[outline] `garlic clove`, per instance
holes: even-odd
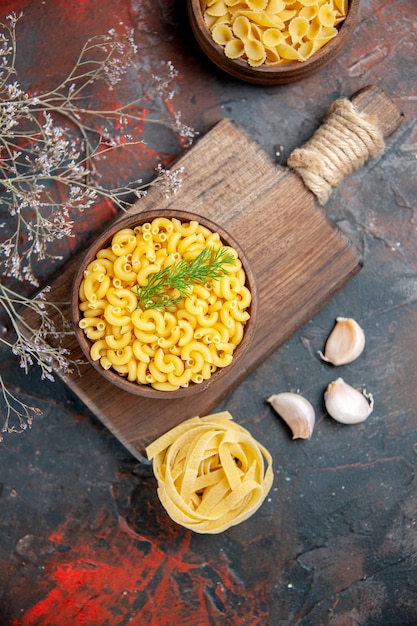
[[[356,389],[345,382],[341,377],[328,385],[324,394],[324,399],[327,412],[332,418],[341,423],[346,424],[355,424],[366,420],[373,410],[374,402],[372,394],[367,394],[365,390],[361,392]]]
[[[335,325],[326,342],[324,354],[320,352],[318,353],[324,361],[331,363],[336,366],[346,364],[351,362],[358,358],[364,349],[365,345],[365,338],[364,331],[354,319],[350,318],[338,317]]]
[[[271,395],[267,400],[278,414],[280,415],[290,428],[294,439],[300,438],[305,439],[311,438],[315,423],[315,412],[313,407],[309,401],[299,394],[291,392],[283,392],[283,393]]]

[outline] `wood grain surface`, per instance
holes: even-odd
[[[320,309],[361,267],[361,257],[318,205],[313,195],[304,186],[300,178],[288,168],[276,165],[256,143],[232,122],[225,119],[219,123],[178,160],[175,168],[183,168],[183,183],[176,195],[166,199],[158,187],[152,187],[148,194],[133,206],[132,212],[158,209],[162,215],[171,209],[186,210],[210,218],[228,230],[241,245],[253,270],[259,293],[258,323],[245,360],[206,391],[188,398],[162,400],[143,398],[127,393],[104,380],[88,363],[63,378],[73,391],[137,458],[141,458],[146,444],[187,418],[209,413],[262,362]],[[354,98],[359,109],[369,111],[380,122],[385,134],[392,132],[401,121],[401,114],[379,90],[373,87],[361,91]],[[56,301],[64,301],[70,291],[79,259],[75,257],[53,283],[50,298]],[[83,358],[75,337],[69,337],[66,345],[73,359]]]

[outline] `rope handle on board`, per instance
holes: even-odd
[[[361,91],[351,101],[345,98],[336,99],[331,106],[326,119],[307,143],[293,151],[287,161],[287,165],[301,177],[305,185],[317,198],[321,205],[325,204],[333,191],[345,177],[360,167],[370,158],[374,158],[385,149],[384,137],[394,131],[401,124],[402,113],[387,96],[376,87],[368,87]],[[391,106],[386,108],[387,101]]]

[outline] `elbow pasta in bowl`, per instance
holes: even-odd
[[[232,76],[250,83],[264,85],[282,84],[299,80],[316,72],[333,60],[350,39],[358,21],[360,9],[360,0],[187,0],[189,17],[192,31],[201,49],[214,64]]]
[[[186,211],[176,211],[169,215],[163,215],[158,211],[148,211],[120,219],[100,235],[86,253],[74,279],[71,306],[74,328],[80,346],[90,363],[105,379],[128,392],[153,398],[171,398],[187,396],[205,390],[242,358],[253,333],[257,306],[256,285],[245,255],[238,244],[226,231],[210,220]]]

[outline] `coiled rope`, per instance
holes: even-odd
[[[366,160],[374,157],[384,149],[384,141],[382,132],[373,122],[369,116],[358,111],[350,100],[342,98],[337,100],[331,105],[326,120],[307,143],[293,151],[287,161],[287,165],[295,171],[302,179],[307,188],[314,193],[321,205],[325,204],[333,191],[344,178],[364,164]]]

